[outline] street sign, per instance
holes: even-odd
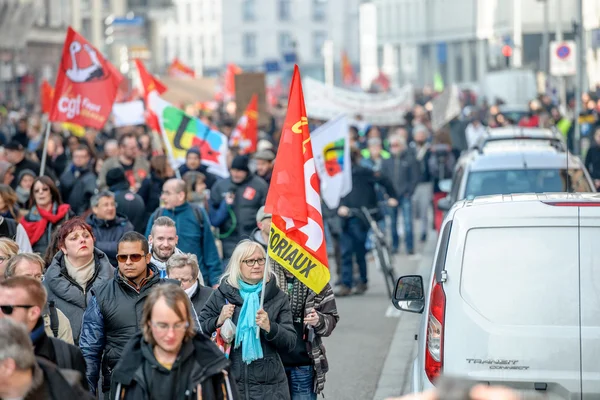
[[[576,75],[577,67],[576,46],[574,41],[554,41],[550,43],[550,74],[554,76],[572,76]]]

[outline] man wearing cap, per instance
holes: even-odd
[[[230,171],[230,177],[217,182],[212,189],[209,204],[210,219],[212,225],[219,228],[223,246],[223,260],[229,259],[235,247],[240,240],[250,238],[256,225],[256,215],[260,207],[264,205],[268,190],[268,186],[263,179],[251,173],[248,166],[249,160],[247,156],[237,156],[233,159]]]
[[[201,154],[200,150],[196,147],[192,147],[187,151],[185,163],[179,167],[179,171],[182,178],[188,171],[195,171],[204,174],[206,178],[205,182],[208,190],[210,190],[214,184],[218,179],[216,176],[209,172],[207,166],[201,164]]]
[[[122,168],[113,168],[108,171],[106,175],[106,184],[111,192],[114,194],[114,199],[117,206],[116,211],[120,214],[126,216],[133,225],[136,232],[144,234],[145,230],[145,205],[143,200],[138,194],[134,193],[130,190],[130,185]]]
[[[259,151],[255,153],[254,158],[256,162],[256,175],[264,179],[269,187],[272,175],[273,167],[273,162],[275,159],[275,155],[272,150],[266,149],[265,150]]]
[[[256,242],[261,244],[267,252],[268,243],[270,232],[272,218],[272,214],[266,213],[264,212],[265,207],[263,205],[258,211],[256,215],[256,220],[257,228],[253,232],[251,236],[252,240],[256,241]]]
[[[25,155],[25,149],[22,144],[18,142],[13,140],[7,145],[5,147],[6,160],[12,164],[15,167],[14,176],[18,176],[23,171],[27,169],[34,171],[38,175],[40,171],[40,164],[27,158]],[[13,180],[11,185],[15,190],[18,184],[17,180]],[[56,180],[56,176],[51,176],[52,180]]]

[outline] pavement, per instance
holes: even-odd
[[[364,295],[336,298],[340,320],[331,337],[324,339],[330,368],[325,386],[324,394],[327,399],[359,400],[370,399],[380,400],[390,396],[397,396],[409,390],[410,366],[414,357],[415,340],[414,335],[417,330],[420,315],[404,313],[395,309],[387,297],[383,275],[372,262],[368,264],[369,289]],[[431,233],[427,242],[416,244],[417,256],[409,256],[403,253],[395,256],[395,269],[397,277],[424,271],[428,272],[435,248],[436,235]],[[335,266],[331,265],[332,282],[335,278]]]

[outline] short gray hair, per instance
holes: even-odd
[[[36,362],[32,343],[30,339],[29,333],[25,326],[17,322],[10,318],[2,318],[0,321],[0,362],[9,359],[13,359],[16,365],[19,370],[26,370],[32,368]]]
[[[170,275],[171,271],[175,269],[183,268],[187,266],[191,268],[193,278],[198,280],[199,272],[199,265],[198,260],[196,255],[189,253],[184,253],[180,254],[173,254],[168,260],[166,264],[167,275]]]
[[[20,262],[26,260],[39,265],[42,275],[45,271],[45,263],[43,259],[36,253],[20,253],[12,257],[11,257],[6,266],[4,277],[7,279],[15,276],[16,270]]]
[[[176,225],[174,220],[169,217],[165,216],[161,216],[156,219],[153,224],[151,230],[151,235],[154,235],[155,227],[171,227],[176,228]]]
[[[115,196],[113,192],[106,190],[105,190],[98,193],[93,196],[92,197],[90,201],[91,207],[97,207],[99,203],[101,198],[109,197],[113,199],[114,201],[115,197]]]

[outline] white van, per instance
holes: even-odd
[[[524,392],[537,392],[551,398],[574,399],[600,399],[600,194],[527,194],[491,196],[459,201],[450,210],[444,221],[438,242],[430,277],[406,276],[399,279],[393,302],[401,310],[423,314],[418,340],[418,353],[413,369],[412,390],[418,392],[430,388],[440,374],[463,377],[483,383],[507,385]]]

